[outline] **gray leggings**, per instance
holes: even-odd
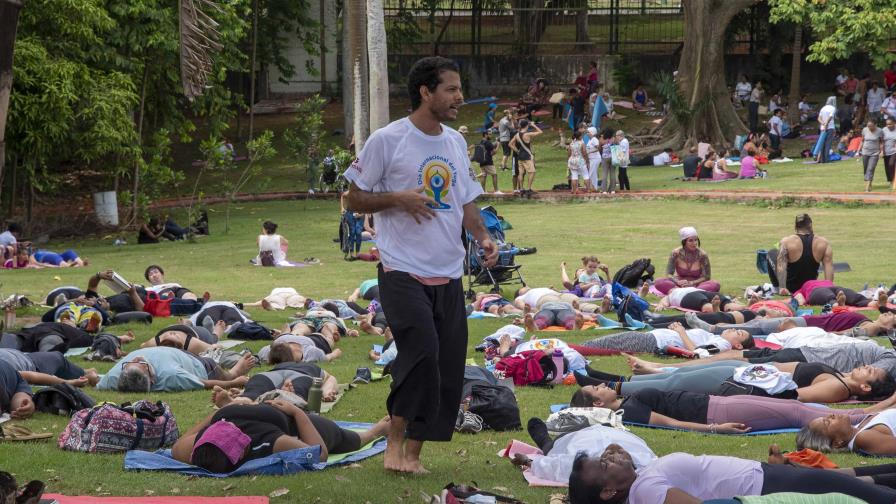
[[[875,169],[879,159],[879,154],[875,154],[871,155],[862,155],[862,160],[864,172],[864,181],[873,181]]]
[[[639,353],[651,353],[657,351],[656,339],[651,334],[647,333],[631,331],[609,335],[585,342],[583,346],[594,348],[598,348]]]
[[[649,375],[637,375],[632,377],[631,381],[621,383],[621,394],[627,396],[647,388],[653,388],[663,391],[669,391],[682,390],[697,393],[711,394],[715,393],[723,382],[732,377],[735,369],[748,364],[742,361],[717,361],[717,362],[683,368],[671,373],[665,373]]]
[[[600,177],[601,183],[601,191],[606,192],[610,192],[615,191],[617,182],[616,177],[616,169],[612,164],[611,159],[607,158],[602,160],[600,166],[601,173]]]
[[[778,331],[778,327],[785,321],[790,321],[799,327],[807,327],[806,320],[802,317],[785,317],[781,318],[773,318],[769,319],[761,318],[754,319],[743,324],[735,324],[715,325],[713,333],[719,335],[725,330],[730,329],[744,330],[753,335],[767,335]]]

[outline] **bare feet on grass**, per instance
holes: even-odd
[[[372,325],[368,318],[362,318],[359,323],[359,327],[364,333],[378,335],[382,334],[379,329]]]
[[[655,363],[641,359],[630,354],[622,353],[623,356],[626,360],[634,374],[654,374],[658,372],[657,368],[659,365]]]
[[[575,330],[581,330],[585,322],[585,320],[584,316],[580,313],[576,313],[575,320]]]
[[[534,316],[530,313],[526,313],[524,319],[523,323],[526,330],[531,332],[535,332],[540,331],[534,321]]]
[[[118,338],[121,344],[126,344],[131,342],[135,340],[135,336],[133,332],[129,329],[124,335],[118,336]]]
[[[602,314],[607,313],[611,310],[612,304],[610,298],[606,297],[604,297],[601,303],[600,308],[600,313]]]
[[[719,296],[714,296],[711,301],[712,309],[713,312],[718,312],[720,311],[721,301]]]
[[[845,294],[842,290],[837,292],[836,297],[836,304],[839,306],[846,306],[846,296]]]
[[[257,359],[250,353],[244,353],[236,363],[230,370],[230,373],[235,376],[242,376],[246,375],[251,368],[258,364]]]
[[[384,468],[388,471],[399,472],[403,472],[404,463],[404,443],[402,442],[396,443],[389,439],[384,454]]]
[[[214,386],[211,401],[216,406],[220,408],[225,406],[231,403],[233,399],[229,391],[219,386]]]
[[[638,295],[643,298],[646,297],[649,292],[650,285],[645,281],[641,286],[638,291]]]

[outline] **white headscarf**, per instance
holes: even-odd
[[[825,106],[831,106],[836,107],[836,97],[834,96],[829,96],[826,101]]]

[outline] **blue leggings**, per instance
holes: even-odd
[[[80,256],[70,248],[60,254],[44,250],[39,250],[33,254],[36,262],[58,266],[64,261],[69,262],[75,261]]]
[[[349,253],[353,250],[355,254],[359,253],[361,246],[364,221],[363,215],[359,217],[355,217],[353,212],[346,210],[345,217],[349,228],[348,245],[347,249]]]

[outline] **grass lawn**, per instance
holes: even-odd
[[[212,208],[212,236],[190,243],[113,247],[109,239],[50,244],[51,249],[74,247],[91,262],[87,269],[14,271],[3,274],[2,295],[20,293],[39,301],[53,286],[86,285],[87,277],[98,269],[114,268],[131,281],[138,281],[148,263],[162,264],[169,279],[199,291],[209,290],[214,298],[250,302],[268,294],[273,287],[292,286],[306,296],[345,297],[375,270],[371,263],[343,262],[334,242],[338,219],[335,201],[242,204],[234,213],[232,233],[224,237],[221,208]],[[380,456],[355,466],[287,477],[242,478],[233,480],[193,479],[171,474],[123,472],[121,455],[102,456],[63,452],[50,442],[0,446],[0,468],[14,472],[19,480],[41,479],[49,482],[49,490],[68,494],[157,495],[265,495],[284,486],[291,493],[272,502],[370,503],[419,502],[419,492],[435,493],[448,482],[476,482],[483,488],[503,487],[525,502],[546,502],[551,489],[528,488],[516,469],[494,455],[513,438],[528,440],[525,432],[485,432],[475,435],[457,435],[451,443],[429,443],[424,451],[431,474],[417,478],[384,473]],[[791,230],[795,210],[742,205],[677,201],[605,201],[555,204],[528,202],[501,204],[500,213],[515,226],[507,236],[520,246],[537,246],[538,254],[518,258],[530,286],[560,285],[558,267],[564,259],[574,268],[581,256],[596,254],[614,270],[638,257],[652,257],[661,271],[681,225],[695,225],[711,258],[714,274],[727,294],[742,294],[744,286],[765,281],[755,270],[755,249],[766,247]],[[833,241],[836,261],[849,261],[854,271],[836,276],[839,284],[858,289],[865,283],[893,282],[893,272],[885,252],[896,248],[896,235],[882,232],[880,208],[816,208],[811,211],[818,233]],[[753,438],[635,429],[659,455],[677,451],[735,455],[762,460],[771,441],[793,450],[792,435]],[[323,260],[320,266],[291,269],[255,268],[246,261],[255,255],[255,237],[263,220],[274,220],[291,243],[291,259],[313,256]],[[381,381],[350,391],[330,413],[330,418],[372,422],[383,416],[389,381]],[[169,402],[183,431],[211,412],[210,392],[195,392],[151,395]],[[340,342],[344,356],[324,367],[343,382],[351,380],[356,367],[372,365],[365,354],[378,339],[365,336]],[[531,416],[546,417],[549,404],[568,401],[574,387],[524,388],[517,390],[524,423]],[[471,320],[468,356],[482,361],[472,347],[503,322]],[[27,424],[37,431],[61,432],[67,421],[62,417],[39,414]],[[169,320],[158,320],[151,326],[113,327],[114,331],[134,329],[139,343],[148,339]],[[278,327],[290,313],[250,310],[259,321]],[[622,358],[597,358],[592,365],[610,372],[625,372]],[[140,396],[87,390],[97,399],[119,402],[135,400]],[[866,462],[855,455],[836,454],[831,457],[843,467]],[[596,336],[593,331],[564,334],[566,340],[579,343]],[[20,322],[41,312],[35,309],[20,315]]]

